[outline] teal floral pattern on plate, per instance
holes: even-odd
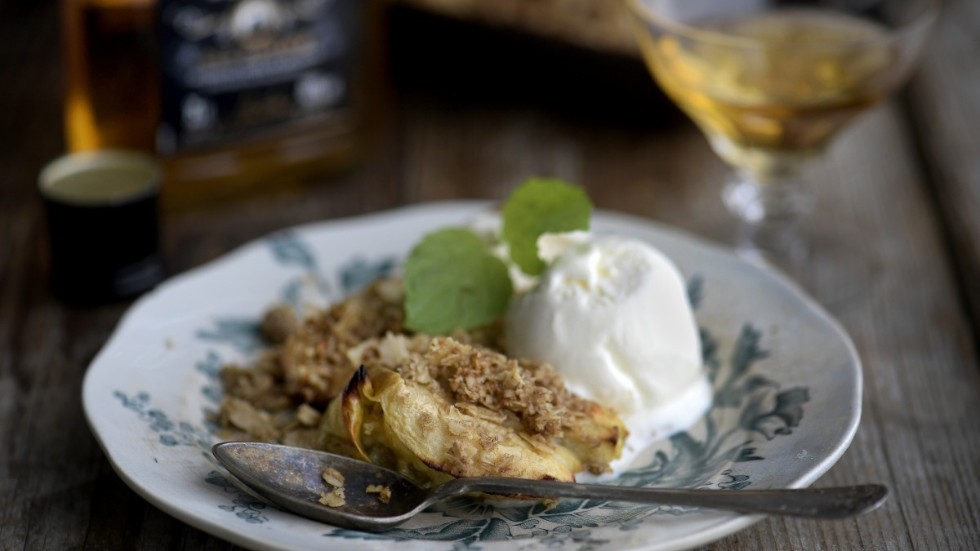
[[[750,477],[725,467],[741,462],[764,460],[752,445],[753,436],[769,439],[788,434],[800,423],[808,396],[807,388],[780,389],[778,383],[760,375],[752,375],[752,365],[769,355],[761,346],[759,331],[747,323],[741,330],[729,362],[718,357],[717,342],[708,330],[702,328],[703,360],[715,389],[713,406],[702,421],[706,432],[701,439],[684,430],[669,437],[669,449],[656,451],[647,466],[625,472],[610,483],[634,486],[659,485],[737,490],[751,485]],[[644,518],[658,514],[677,515],[685,512],[677,507],[628,505],[596,500],[567,500],[552,508],[539,504],[502,508],[463,497],[446,501],[431,509],[441,517],[452,518],[421,528],[397,528],[378,536],[355,531],[335,528],[329,535],[350,539],[401,539],[451,541],[466,545],[482,541],[509,540],[533,537],[566,538],[590,538],[589,527],[615,524],[626,530]],[[214,429],[204,430],[182,421],[179,430],[173,433],[174,424],[161,411],[146,410],[149,394],[144,392],[131,399],[118,392],[123,406],[138,413],[160,434],[164,445],[195,444],[207,451],[214,442]],[[284,234],[268,240],[275,259],[285,266],[296,265],[306,273],[285,284],[279,297],[287,304],[305,276],[318,265],[312,252],[301,239],[291,234]],[[197,331],[198,338],[247,352],[257,351],[261,346],[256,320],[219,324],[223,331]],[[387,258],[372,262],[359,257],[341,265],[338,276],[343,294],[354,292],[370,282],[391,272],[395,260]],[[220,389],[214,386],[222,365],[219,354],[212,350],[195,367],[208,378],[201,391],[214,404],[220,403]],[[261,522],[261,515],[250,514],[256,502],[239,497],[233,506],[218,505],[247,522]],[[695,276],[688,283],[689,299],[695,307],[699,304],[706,284],[703,277]],[[738,423],[719,431],[720,409],[735,409]],[[214,470],[207,475],[207,481],[232,491],[237,488]],[[318,274],[314,281],[327,282],[327,278]],[[771,406],[764,405],[772,395],[776,396]],[[319,289],[330,289],[327,283],[318,283]]]
[[[329,527],[268,507],[240,488],[209,454],[216,437],[210,419],[221,398],[220,367],[228,363],[246,363],[259,352],[258,320],[271,303],[287,303],[298,310],[327,304],[394,270],[417,237],[433,228],[459,223],[484,206],[480,203],[450,203],[415,207],[365,218],[296,228],[277,233],[166,284],[136,304],[89,369],[82,394],[87,417],[117,471],[135,490],[175,517],[242,546],[255,549],[321,549],[328,545],[346,549],[381,551],[396,543],[399,549],[569,550],[574,549],[664,551],[691,548],[743,528],[758,518],[686,508],[648,506],[569,499],[550,509],[537,504],[497,507],[464,498],[447,501],[393,531],[372,535]],[[835,462],[852,438],[860,410],[860,368],[850,342],[832,319],[792,284],[714,247],[643,220],[599,212],[594,228],[645,239],[666,252],[688,277],[688,293],[701,329],[704,362],[714,388],[714,405],[698,424],[657,444],[639,465],[606,483],[713,488],[720,491],[809,484]]]
[[[722,362],[714,354],[710,333],[703,332],[707,350],[706,365],[715,366],[710,374],[716,389],[714,404],[702,421],[705,434],[700,438],[685,430],[670,436],[668,449],[657,450],[649,464],[626,472],[610,483],[620,485],[713,488],[733,491],[752,484],[749,475],[737,474],[737,463],[764,460],[752,445],[754,437],[772,438],[791,434],[802,418],[804,405],[809,399],[807,389],[798,387],[782,391],[775,382],[751,373],[752,364],[767,355],[759,346],[758,332],[747,324],[742,330],[728,368],[721,369]],[[378,536],[344,529],[335,529],[329,534],[346,538],[438,540],[470,545],[476,542],[544,537],[555,539],[592,537],[589,528],[606,525],[617,525],[625,531],[652,515],[679,515],[686,511],[676,507],[625,504],[595,500],[566,500],[553,507],[536,504],[519,507],[497,507],[463,497],[452,499],[436,506],[433,511],[452,519],[432,523],[420,528],[396,528]],[[720,431],[718,426],[726,408],[734,410],[739,423]]]

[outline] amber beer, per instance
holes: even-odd
[[[381,117],[381,4],[375,0],[63,0],[63,28],[66,68],[65,129],[68,149],[73,152],[100,149],[134,149],[155,153],[165,166],[164,199],[170,205],[207,202],[258,190],[288,187],[349,166],[363,154]]]
[[[675,35],[640,34],[640,47],[658,83],[707,134],[718,153],[737,166],[771,163],[781,155],[802,156],[819,152],[843,125],[869,106],[883,98],[889,90],[896,55],[883,27],[850,15],[809,9],[784,9],[697,23],[698,32],[704,31],[704,40],[690,41]],[[725,34],[709,38],[713,30]]]

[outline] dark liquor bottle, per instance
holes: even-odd
[[[381,0],[64,0],[63,15],[66,75],[65,124],[67,146],[71,152],[101,149],[136,149],[156,154],[165,169],[164,201],[171,205],[199,204],[263,190],[288,188],[349,167],[364,154],[383,117],[383,17]]]

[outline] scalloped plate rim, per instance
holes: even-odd
[[[90,364],[85,375],[82,388],[84,413],[92,431],[115,471],[129,486],[150,503],[183,522],[235,544],[257,549],[291,549],[245,535],[229,526],[202,518],[171,502],[151,489],[131,467],[123,464],[114,445],[107,441],[109,433],[99,428],[95,413],[96,392],[105,389],[96,386],[98,370],[107,352],[113,348],[127,324],[141,313],[145,306],[183,284],[203,276],[215,268],[233,262],[262,245],[269,236],[285,231],[304,233],[313,231],[353,229],[374,223],[427,212],[438,213],[445,211],[462,215],[489,206],[492,202],[480,200],[463,200],[419,203],[373,213],[302,224],[282,229],[249,241],[206,263],[175,275],[133,303],[120,320],[112,334]],[[836,444],[827,456],[800,474],[790,486],[795,487],[808,487],[836,463],[852,442],[860,422],[863,379],[860,359],[852,341],[838,321],[794,282],[774,269],[752,264],[752,268],[775,284],[783,286],[834,332],[844,346],[851,362],[854,390],[848,422],[840,433]],[[700,532],[659,542],[651,542],[631,549],[647,551],[677,551],[708,543],[744,529],[766,517],[759,515],[739,515],[718,513],[719,522]],[[750,265],[747,261],[739,259],[729,250],[705,239],[649,219],[628,214],[608,211],[596,211],[596,220],[644,226],[668,238],[729,257],[735,261]],[[435,546],[438,542],[429,541],[424,543]]]

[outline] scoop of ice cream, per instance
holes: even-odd
[[[571,391],[616,409],[632,429],[661,433],[681,429],[701,415],[710,400],[710,390],[702,366],[699,334],[688,299],[685,283],[677,268],[665,255],[642,241],[618,236],[595,236],[582,232],[541,236],[538,252],[550,265],[532,290],[516,296],[507,315],[505,337],[509,355],[550,362],[560,371]]]

